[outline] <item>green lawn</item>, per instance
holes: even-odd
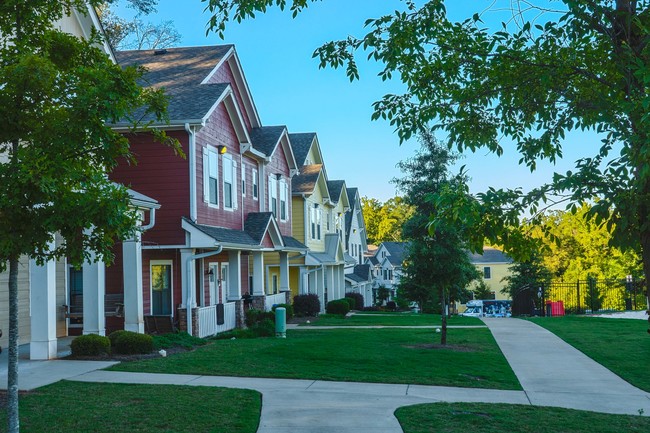
[[[47,433],[92,432],[188,432],[255,433],[258,427],[261,409],[261,395],[255,391],[209,387],[86,383],[62,381],[20,396],[20,414],[21,432]],[[0,410],[0,429],[7,428],[6,410]]]
[[[370,382],[399,383],[506,389],[522,389],[488,329],[454,329],[449,331],[449,348],[416,347],[439,342],[439,335],[431,329],[348,329],[314,330],[289,330],[286,339],[271,338],[219,340],[190,352],[163,358],[118,364],[110,369],[125,371],[189,374],[264,377]]]
[[[647,321],[632,319],[614,319],[578,316],[567,316],[551,318],[531,318],[530,320],[547,329],[632,384],[650,393],[650,378],[645,367],[650,357],[650,338],[647,333],[648,325]]]
[[[309,324],[302,324],[305,326],[441,326],[441,316],[432,314],[394,313],[387,312],[377,313],[372,314],[364,313],[358,313],[346,318],[338,315],[323,315]],[[448,319],[448,326],[460,325],[467,326],[484,326],[483,322],[476,318],[471,317],[454,316]]]
[[[613,415],[566,409],[499,404],[459,404],[437,403],[399,408],[395,413],[405,433],[500,433],[504,432],[515,433],[560,432],[585,433],[644,433],[650,431],[650,418],[638,416]]]

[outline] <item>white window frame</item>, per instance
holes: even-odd
[[[203,175],[204,179],[203,183],[204,189],[204,202],[210,207],[219,208],[220,195],[218,187],[219,183],[219,155],[216,148],[210,146],[203,148]],[[211,189],[211,179],[215,179],[214,186],[215,189],[214,194],[216,202],[212,203],[210,195]]]
[[[247,184],[246,183],[246,164],[242,162],[241,172],[242,186],[242,197],[246,197]]]
[[[309,206],[310,228],[310,237],[312,240],[316,240],[316,221],[317,223],[316,215],[317,209],[312,205]]]
[[[317,239],[320,240],[322,239],[322,209],[316,209],[316,218],[317,222],[316,223]]]
[[[258,200],[259,198],[259,173],[257,169],[253,167],[252,172],[252,195],[254,200]]]
[[[277,220],[279,212],[278,195],[278,181],[275,175],[269,175],[269,180],[268,184],[269,192],[269,201],[268,210],[273,213]],[[275,205],[275,211],[273,210]]]
[[[280,221],[288,221],[289,217],[288,202],[288,186],[287,182],[282,178],[279,183],[280,192],[279,205]]]
[[[223,202],[223,208],[229,211],[233,211],[238,208],[237,186],[236,163],[230,155],[222,155],[222,178]],[[226,184],[230,184],[230,197],[231,201],[230,206],[227,206],[226,188]],[[227,179],[227,174],[230,170],[230,179]]]
[[[166,265],[170,265],[170,316],[174,317],[174,277],[173,260],[151,260],[149,263],[149,284],[150,288],[149,305],[149,314],[153,314],[153,285],[152,270],[153,266]]]

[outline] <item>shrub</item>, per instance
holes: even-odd
[[[344,315],[348,313],[350,309],[350,305],[348,301],[344,299],[338,299],[340,300],[329,301],[326,307],[326,312],[329,314],[333,314]]]
[[[245,320],[246,326],[250,328],[251,327],[258,322],[260,316],[263,312],[261,310],[255,309],[250,309],[246,311],[245,316]]]
[[[126,331],[118,335],[112,348],[115,353],[127,355],[136,354],[146,354],[153,351],[153,339],[151,335],[141,334],[134,332]]]
[[[96,356],[106,354],[110,354],[111,348],[111,343],[110,338],[94,334],[89,334],[80,336],[74,339],[71,344],[72,356]]]
[[[286,311],[286,319],[289,320],[293,318],[294,314],[294,310],[292,305],[288,304],[278,304],[273,306],[272,311],[275,312],[276,308],[279,307],[284,307]]]
[[[170,333],[159,335],[153,335],[153,342],[155,350],[165,349],[173,347],[182,347],[189,350],[196,346],[206,345],[206,340],[201,338],[192,336],[185,332],[177,332],[175,333]]]
[[[386,304],[386,309],[390,311],[396,311],[397,309],[397,305],[395,301],[388,301]]]
[[[395,297],[395,302],[399,310],[408,310],[409,308],[410,303],[408,299],[401,297],[397,297],[396,299]]]
[[[376,312],[381,311],[383,310],[379,307],[377,306],[368,306],[363,308],[363,311]]]
[[[298,295],[293,298],[293,306],[294,314],[299,317],[312,316],[316,316],[320,311],[320,301],[317,294],[303,294],[302,295]]]
[[[360,293],[353,292],[349,292],[345,294],[346,299],[347,298],[351,298],[355,300],[355,305],[350,307],[352,308],[351,309],[359,310],[359,311],[363,310],[364,306],[364,298],[362,294]]]
[[[111,347],[113,348],[115,347],[116,341],[119,337],[127,333],[129,333],[129,331],[123,330],[118,330],[113,332],[108,335],[109,341],[110,339]]]

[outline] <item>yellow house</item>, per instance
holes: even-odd
[[[513,263],[512,259],[501,251],[493,247],[483,247],[483,254],[470,254],[471,261],[482,275],[484,281],[494,295],[494,299],[501,300],[505,300],[510,299],[509,295],[502,293],[502,289],[507,285],[503,279],[511,274],[510,268]]]

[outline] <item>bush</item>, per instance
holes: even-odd
[[[397,297],[396,299],[395,297],[395,302],[399,310],[408,310],[410,305],[410,303],[408,299],[401,297]]]
[[[365,307],[364,306],[363,311],[374,312],[378,312],[383,310],[380,307],[376,306],[368,306],[370,307]]]
[[[354,310],[356,307],[356,301],[355,299],[348,297],[343,298],[347,303],[348,301],[349,308],[350,310]]]
[[[186,332],[177,332],[175,333],[170,333],[159,335],[153,335],[154,350],[167,349],[173,347],[182,347],[189,350],[196,346],[206,345],[206,340],[198,337],[191,336]]]
[[[320,311],[320,301],[317,294],[303,294],[302,295],[298,295],[293,298],[293,306],[294,314],[299,317],[309,317],[318,315]]]
[[[355,305],[350,307],[352,308],[351,309],[359,310],[360,311],[364,309],[364,298],[362,294],[360,293],[353,292],[349,292],[345,294],[346,299],[347,298],[351,298],[355,300]]]
[[[109,334],[108,337],[110,341],[112,349],[113,348],[114,348],[116,344],[116,340],[121,336],[125,334],[129,333],[129,331],[123,330],[118,330]]]
[[[275,312],[265,312],[260,310],[254,309],[250,309],[246,312],[246,316],[245,320],[247,327],[252,328],[262,322],[266,320],[271,320],[274,324],[275,318]]]
[[[125,332],[121,334],[115,339],[115,343],[113,347],[113,352],[116,353],[125,355],[138,354],[146,354],[153,351],[153,339],[151,335],[141,334],[134,332],[125,331]]]
[[[72,356],[95,356],[107,354],[110,354],[111,348],[111,343],[110,338],[94,334],[89,334],[80,336],[74,339],[71,344]]]
[[[329,314],[333,314],[344,315],[348,313],[350,309],[350,305],[348,301],[344,299],[338,299],[340,300],[329,301],[326,307],[326,312]]]
[[[395,301],[388,301],[386,304],[386,309],[389,311],[396,311],[397,309],[397,305]]]
[[[277,307],[281,307],[285,308],[286,312],[286,319],[289,320],[293,318],[294,314],[294,310],[292,305],[288,304],[277,304],[272,307],[272,312],[273,310],[274,314]]]

